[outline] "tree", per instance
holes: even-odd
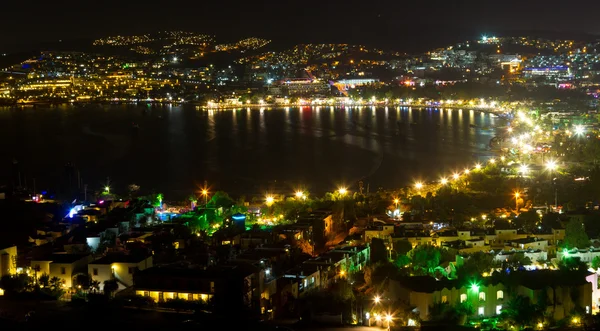
[[[577,218],[572,218],[567,224],[565,230],[565,239],[562,247],[569,249],[576,248],[586,248],[590,246],[590,241],[585,231],[583,224],[581,220]]]
[[[378,238],[373,238],[371,244],[371,262],[374,263],[384,262],[388,261],[388,256],[387,249],[383,240]]]
[[[49,286],[49,284],[50,278],[48,274],[44,273],[39,277],[38,282],[38,284],[41,286],[45,287]]]
[[[540,221],[539,215],[533,210],[529,210],[529,211],[521,213],[516,219],[515,217],[514,224],[519,228],[523,228],[527,233],[531,233],[536,228],[536,224]]]
[[[412,244],[407,240],[399,240],[394,243],[395,252],[399,255],[405,255],[410,252],[413,248]]]
[[[458,277],[461,278],[473,276],[479,276],[486,272],[490,272],[496,264],[494,255],[483,252],[477,252],[472,254],[465,260],[463,265],[457,270]]]
[[[508,259],[506,267],[519,268],[526,265],[530,265],[532,262],[530,258],[525,256],[526,255],[522,252],[519,252],[512,254]]]
[[[231,208],[234,204],[234,200],[225,192],[221,191],[217,191],[212,197],[208,203],[210,205],[217,209],[220,208],[226,208],[224,209]]]
[[[596,256],[596,258],[595,256],[591,263],[592,268],[596,269],[600,268],[600,257]]]
[[[93,293],[95,293],[99,292],[100,288],[100,282],[96,280],[92,280],[90,283],[90,288]]]
[[[529,326],[543,317],[542,311],[546,308],[544,306],[543,309],[531,303],[529,298],[521,295],[517,295],[507,302],[504,306],[501,313],[504,318],[508,320],[519,329]]]
[[[419,245],[409,253],[409,257],[411,258],[413,265],[415,271],[419,274],[423,275],[427,274],[431,275],[436,267],[440,266],[441,257],[441,253],[440,248],[435,247],[430,245]]]

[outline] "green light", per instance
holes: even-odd
[[[478,292],[479,290],[479,285],[477,283],[473,283],[472,285],[471,283],[471,290],[475,291],[473,292]]]
[[[568,257],[569,255],[569,253],[567,249],[563,249],[563,252],[564,256]]]

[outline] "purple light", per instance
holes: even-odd
[[[99,204],[103,204],[104,202],[104,200],[100,200],[99,203]]]

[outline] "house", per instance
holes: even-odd
[[[0,246],[0,277],[10,275],[12,275],[16,273],[17,250],[16,246],[9,245]]]
[[[373,238],[383,239],[385,241],[389,241],[392,234],[394,234],[394,224],[385,224],[383,225],[378,225],[370,227],[365,230],[365,242],[370,243]]]
[[[319,265],[315,264],[302,264],[294,268],[285,272],[284,276],[282,277],[298,284],[296,286],[295,298],[303,295],[309,291],[314,289],[318,289],[322,287],[321,278],[321,272],[323,267]]]
[[[431,319],[432,307],[437,304],[446,304],[455,306],[468,301],[475,309],[474,315],[487,317],[499,315],[506,302],[511,299],[511,295],[521,295],[529,298],[532,304],[537,304],[541,297],[546,297],[548,302],[546,313],[556,320],[564,319],[578,306],[590,315],[592,308],[598,300],[597,280],[597,274],[583,274],[575,272],[564,274],[551,270],[539,270],[535,271],[516,271],[509,274],[495,274],[477,281],[463,281],[459,279],[452,280],[444,279],[439,281],[429,276],[402,277],[388,281],[390,299],[397,300],[408,307],[414,307],[413,311],[418,313],[421,319],[425,321]],[[509,292],[505,284],[519,284]]]
[[[180,267],[166,266],[154,267],[142,270],[134,274],[134,288],[137,295],[151,298],[156,302],[164,302],[168,300],[177,298],[183,300],[208,302],[218,295],[222,298],[230,299],[233,306],[233,300],[241,302],[247,307],[252,307],[255,303],[253,299],[255,294],[260,295],[254,286],[257,269],[249,269],[237,265],[233,266],[214,266],[206,268]]]
[[[568,257],[579,258],[582,262],[591,263],[595,257],[600,257],[600,249],[596,248],[582,249],[574,248],[570,250],[566,249],[557,251],[557,258],[560,262],[564,257]]]
[[[513,247],[520,249],[534,249],[547,250],[548,246],[548,240],[540,239],[532,237],[513,240],[512,240],[506,243],[509,244]]]
[[[91,275],[92,279],[100,282],[100,290],[103,290],[104,282],[110,280],[116,280],[120,290],[133,286],[133,277],[136,272],[140,270],[144,270],[153,266],[153,261],[152,256],[137,256],[122,254],[110,254],[88,264],[88,274]]]
[[[70,288],[77,284],[74,281],[78,275],[83,275],[87,276],[87,265],[92,259],[91,255],[87,254],[65,254],[57,253],[42,259],[32,260],[30,263],[31,268],[35,271],[38,278],[45,274],[51,278],[55,277],[59,278],[63,281],[66,288]]]

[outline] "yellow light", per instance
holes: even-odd
[[[418,183],[415,183],[415,188],[420,190],[423,186],[424,185],[420,182],[416,182]]]
[[[482,164],[477,163],[475,166],[476,169],[479,170],[480,170],[482,166],[480,165]]]
[[[375,317],[376,321],[379,321],[377,322],[381,321],[381,316],[376,314]]]
[[[448,182],[449,181],[445,178],[442,178],[440,181],[442,185],[446,185]]]
[[[552,171],[556,170],[557,166],[556,162],[552,160],[549,160],[546,164],[546,169],[550,171]]]
[[[387,322],[391,322],[392,320],[392,316],[388,314],[387,316],[386,314],[386,320]]]
[[[339,188],[338,191],[339,194],[344,195],[347,193],[347,189],[342,187],[343,188]]]
[[[541,322],[540,321],[537,325],[538,328],[542,329],[543,327],[543,323]]]
[[[344,276],[345,275],[345,271],[343,270],[340,271],[340,276]]]
[[[301,191],[297,191],[296,190],[295,195],[297,198],[302,198],[304,195],[305,194]]]
[[[572,319],[572,323],[574,324],[578,324],[579,322],[579,318],[575,317]]]
[[[493,164],[497,161],[493,158],[488,161],[492,164]]]
[[[467,176],[470,172],[470,170],[469,169],[465,169],[464,172]]]
[[[399,199],[394,199],[394,203],[397,204],[399,203]]]
[[[459,179],[460,175],[458,173],[454,173],[456,174],[453,174],[453,178],[456,180],[457,179]]]
[[[209,192],[205,189],[203,189],[201,193],[202,193],[202,195],[206,196],[208,193]]]
[[[520,197],[520,193],[519,192],[515,192],[514,194],[515,198],[519,198]]]
[[[274,197],[269,195],[270,196],[267,196],[265,200],[268,205],[273,204],[274,200]]]
[[[375,296],[374,301],[376,304],[380,303],[381,299],[379,296]]]

